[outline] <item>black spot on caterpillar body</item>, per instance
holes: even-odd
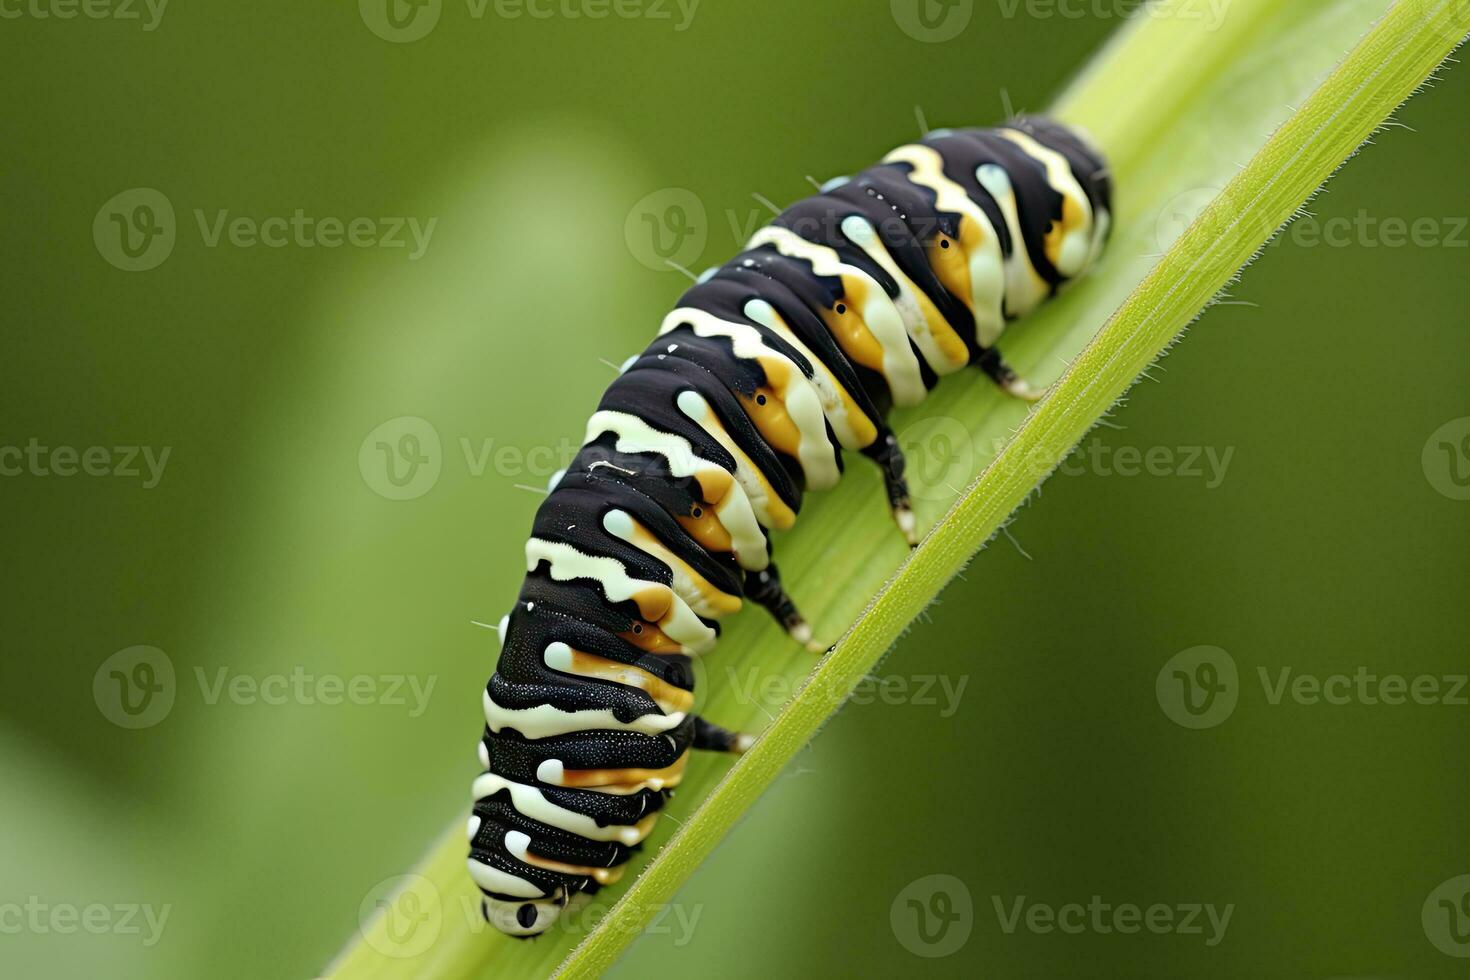
[[[574,902],[617,880],[681,778],[691,748],[742,752],[751,740],[694,715],[692,657],[709,651],[718,636],[717,620],[749,599],[766,608],[802,643],[812,636],[771,562],[768,531],[793,525],[805,491],[833,486],[842,472],[841,448],[859,451],[880,465],[895,518],[912,543],[916,537],[901,453],[885,419],[892,407],[917,404],[942,376],[976,365],[1014,394],[1030,393],[994,348],[1005,327],[1087,270],[1102,251],[1110,226],[1111,187],[1102,158],[1079,134],[1055,122],[1030,116],[995,129],[939,130],[786,210],[753,236],[745,250],[688,289],[656,338],[610,386],[588,426],[586,442],[539,509],[527,547],[528,574],[514,609],[501,626],[502,653],[483,697],[487,720],[469,827],[471,875],[484,895],[484,914],[500,930],[520,937],[542,933]]]

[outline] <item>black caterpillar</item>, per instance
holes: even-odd
[[[484,895],[483,913],[500,930],[520,937],[543,933],[574,900],[618,879],[684,770],[690,748],[743,752],[752,740],[693,715],[692,657],[713,648],[717,618],[740,609],[744,597],[769,610],[798,641],[811,645],[811,633],[771,565],[767,530],[792,526],[804,490],[831,488],[842,474],[842,449],[859,450],[880,466],[896,520],[912,544],[917,539],[898,441],[884,420],[892,407],[917,404],[941,377],[973,364],[1018,397],[1035,397],[994,347],[1002,329],[1090,267],[1108,237],[1111,188],[1103,161],[1078,133],[1050,120],[1022,117],[1001,128],[937,131],[784,211],[729,262],[701,277],[662,324],[660,336],[610,385],[588,427],[585,444],[539,509],[527,550],[528,574],[514,609],[501,625],[502,653],[483,696],[487,720],[470,824],[470,873]]]

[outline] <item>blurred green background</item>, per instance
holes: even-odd
[[[966,30],[941,44],[916,41],[885,2],[644,4],[639,18],[508,17],[447,2],[433,31],[407,44],[370,7],[263,2],[108,9],[138,18],[6,16],[0,37],[12,84],[0,110],[6,334],[0,366],[0,517],[6,547],[0,742],[7,788],[0,814],[0,972],[10,976],[313,976],[352,933],[379,883],[404,871],[466,801],[482,687],[496,648],[485,630],[511,603],[538,487],[577,436],[614,364],[641,347],[684,283],[637,233],[639,213],[694,201],[679,260],[697,269],[728,256],[775,202],[864,163],[928,125],[991,123],[1013,105],[1041,109],[1132,5],[975,3]],[[1420,911],[1469,867],[1466,691],[1443,679],[1431,704],[1319,703],[1273,692],[1283,674],[1457,677],[1469,671],[1470,442],[1467,244],[1470,75],[1452,70],[1315,201],[1315,217],[1266,250],[1227,305],[1214,309],[1088,445],[874,673],[881,682],[844,710],[683,889],[672,912],[621,961],[619,975],[1454,977],[1465,971]],[[1014,910],[1093,902],[1232,908],[1228,926],[1194,935],[1008,928]],[[1180,724],[1171,657],[1206,644],[1239,679],[1198,731]],[[372,474],[377,442],[410,435],[429,462],[401,487]],[[938,886],[957,919],[927,943],[912,909],[945,912]],[[119,252],[109,213],[125,214],[139,256]],[[1155,452],[1155,474],[1130,470],[1128,451]],[[129,701],[118,677],[168,692]]]

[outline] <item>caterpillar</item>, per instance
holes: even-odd
[[[527,575],[512,612],[500,623],[501,654],[482,697],[486,716],[469,824],[469,873],[482,895],[482,913],[498,930],[521,938],[543,933],[568,909],[619,878],[684,773],[692,749],[744,752],[753,740],[693,713],[693,659],[715,646],[719,620],[750,602],[769,610],[796,642],[821,650],[773,564],[768,532],[792,527],[805,491],[831,488],[843,474],[843,449],[859,452],[879,466],[894,519],[912,546],[918,539],[899,442],[885,420],[893,407],[918,404],[941,377],[975,365],[1012,395],[1033,400],[1040,395],[1006,364],[995,344],[1005,327],[1089,269],[1103,249],[1110,227],[1111,183],[1101,156],[1080,133],[1042,117],[1021,117],[995,129],[936,130],[854,176],[830,181],[756,232],[740,255],[701,276],[664,320],[656,340],[625,364],[588,423],[584,444],[538,508],[526,552]]]

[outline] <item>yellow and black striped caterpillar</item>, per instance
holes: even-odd
[[[499,930],[522,937],[542,933],[575,901],[616,880],[682,776],[690,749],[742,752],[752,740],[694,715],[692,659],[714,647],[718,620],[751,600],[769,610],[798,641],[811,645],[812,635],[772,565],[767,530],[793,526],[804,490],[831,488],[841,476],[843,449],[857,450],[879,464],[896,521],[912,544],[917,536],[898,442],[885,420],[892,407],[918,404],[941,377],[974,364],[1017,397],[1037,397],[1001,358],[995,344],[1008,322],[1028,312],[1094,263],[1107,239],[1111,190],[1103,159],[1078,133],[1049,120],[1029,116],[995,129],[937,130],[851,178],[835,179],[757,232],[740,255],[698,279],[663,322],[659,337],[609,387],[588,426],[585,444],[539,508],[526,552],[528,573],[516,605],[501,625],[502,652],[484,694],[486,720],[469,829],[469,872],[485,897],[484,914]]]

